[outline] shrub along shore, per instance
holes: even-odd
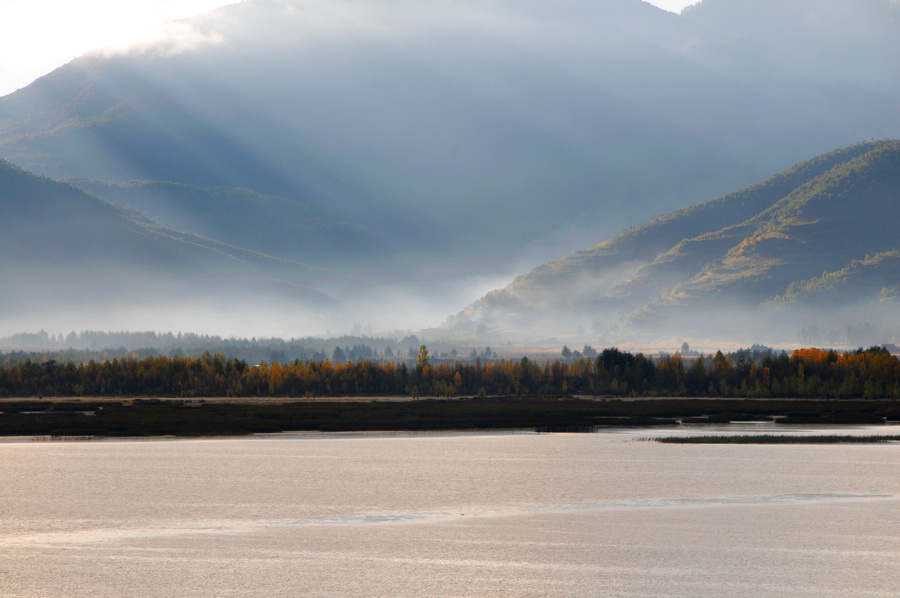
[[[721,353],[688,361],[677,355],[653,359],[608,348],[595,358],[537,363],[528,359],[432,365],[424,345],[415,364],[363,362],[338,364],[318,361],[250,365],[243,361],[218,354],[194,358],[172,357],[131,358],[64,364],[26,360],[0,367],[0,397],[31,397],[0,401],[0,435],[100,436],[221,435],[302,431],[349,431],[502,429],[589,430],[601,426],[640,426],[768,420],[792,424],[874,424],[900,420],[900,361],[880,347],[848,353],[808,349],[751,360],[734,360]]]
[[[493,396],[539,397],[582,395],[612,397],[732,397],[755,398],[900,398],[900,361],[880,346],[848,353],[811,349],[768,355],[759,360],[730,358],[719,352],[710,357],[699,356],[688,361],[678,354],[654,358],[607,348],[594,359],[585,358],[539,363],[530,359],[442,363],[433,365],[423,345],[415,363],[302,361],[251,364],[219,353],[192,358],[168,357],[129,358],[61,364],[53,360],[16,362],[0,366],[0,397],[63,397],[67,396],[192,398],[199,397],[312,397],[401,396],[418,397]]]

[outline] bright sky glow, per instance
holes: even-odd
[[[165,22],[190,17],[237,1],[235,0],[81,0],[0,0],[0,95],[11,93],[78,56],[96,48],[124,46],[159,35],[160,25]]]
[[[682,0],[643,0],[658,7],[671,12],[678,13],[686,7],[699,2],[699,0],[692,0],[688,1]]]
[[[133,42],[151,39],[160,32],[160,26],[167,21],[186,18],[238,1],[236,0],[80,0],[0,0],[0,97],[29,84],[34,80],[80,55],[97,48],[126,46]],[[652,0],[651,4],[676,13],[694,2],[682,0]]]

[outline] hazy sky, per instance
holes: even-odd
[[[0,0],[0,96],[13,92],[77,56],[95,48],[126,45],[136,40],[147,39],[160,34],[162,24],[168,21],[185,18],[225,5],[235,3],[235,0],[84,0]],[[676,12],[694,2],[683,0],[653,0],[651,4]]]

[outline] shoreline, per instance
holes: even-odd
[[[184,437],[263,434],[290,432],[402,432],[492,430],[503,429],[582,432],[609,427],[661,427],[682,424],[721,424],[735,422],[762,421],[777,424],[842,424],[875,425],[900,422],[900,400],[722,399],[671,398],[632,400],[564,397],[465,397],[449,399],[376,397],[278,398],[195,398],[189,399],[80,397],[76,400],[60,398],[3,399],[0,403],[0,436],[136,437],[159,436],[180,436]]]
[[[549,396],[537,395],[523,396],[489,395],[481,397],[475,396],[445,396],[365,395],[323,396],[234,397],[212,396],[184,397],[153,395],[115,396],[50,396],[0,397],[0,408],[6,403],[33,402],[37,404],[44,403],[132,403],[136,401],[154,401],[196,403],[251,404],[268,405],[299,403],[406,403],[426,401],[451,401],[507,399],[512,400],[573,400],[604,403],[609,402],[645,402],[664,401],[683,402],[694,401],[734,403],[747,401],[765,403],[796,402],[827,402],[831,403],[852,402],[873,402],[894,401],[900,406],[900,400],[855,398],[849,399],[786,397],[762,397],[758,398],[738,397],[641,396],[630,397],[574,394],[565,396]]]

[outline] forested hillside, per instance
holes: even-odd
[[[658,218],[607,241],[532,270],[501,290],[490,294],[447,322],[447,330],[505,334],[520,330],[586,328],[617,335],[640,330],[701,334],[734,333],[742,327],[770,335],[788,323],[817,318],[827,308],[832,317],[873,318],[877,325],[889,323],[897,285],[895,252],[900,245],[900,236],[892,216],[900,205],[900,141],[886,141],[861,144],[820,156],[744,190]],[[792,337],[781,334],[782,342]]]

